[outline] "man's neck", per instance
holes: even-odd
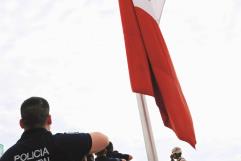
[[[30,128],[24,128],[24,132],[25,131],[38,128],[42,128],[48,130],[46,131],[50,131],[50,126],[48,125],[44,126],[42,126]]]

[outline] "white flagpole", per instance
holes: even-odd
[[[142,94],[136,94],[139,111],[141,120],[143,133],[144,137],[145,144],[147,155],[148,161],[158,161],[158,157],[156,151],[154,139],[152,131],[151,123],[150,121],[149,114],[145,98],[146,97]]]

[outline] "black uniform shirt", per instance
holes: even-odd
[[[91,136],[87,133],[75,133],[71,134],[63,133],[59,133],[54,135],[50,132],[43,128],[38,128],[25,131],[18,142],[4,153],[0,160],[1,161],[81,161],[83,157],[89,153],[92,143]]]

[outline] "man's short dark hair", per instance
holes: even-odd
[[[39,97],[31,97],[24,101],[21,106],[21,115],[23,123],[26,128],[30,128],[43,127],[47,118],[49,115],[49,105],[47,101],[43,98]]]

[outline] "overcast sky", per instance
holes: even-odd
[[[53,119],[52,132],[83,132],[100,131],[106,134],[114,144],[114,148],[124,153],[130,153],[134,157],[133,161],[147,161],[138,109],[135,94],[131,92],[121,22],[117,0],[0,0],[0,144],[5,145],[5,150],[16,142],[22,132],[18,125],[20,117],[19,108],[23,100],[32,96],[41,96],[47,99],[51,107],[51,112]],[[235,0],[182,0],[167,0],[164,9],[160,25],[162,31],[168,47],[181,85],[192,115],[197,139],[197,146],[196,150],[186,143],[178,140],[172,131],[164,127],[153,98],[147,98],[159,161],[169,160],[170,151],[175,146],[182,146],[184,158],[191,161],[241,161],[241,130],[238,125],[241,121],[241,98],[241,62],[241,0]]]

